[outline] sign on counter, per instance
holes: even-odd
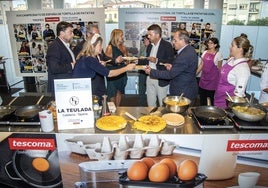
[[[57,113],[58,130],[69,129],[90,128],[94,128],[94,113],[92,107],[92,95],[91,78],[82,78],[80,79],[59,79],[54,81],[55,89],[55,94]]]

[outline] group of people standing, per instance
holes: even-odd
[[[121,85],[126,85],[126,80],[123,82],[119,81],[124,79],[124,73],[134,69],[136,65],[132,64],[124,65],[122,56],[127,56],[126,48],[123,45],[123,32],[121,33],[114,30],[111,35],[111,39],[109,44],[111,49],[107,46],[106,52],[103,52],[103,40],[100,34],[97,26],[89,25],[87,26],[86,37],[84,41],[73,49],[73,52],[70,48],[70,43],[74,35],[73,31],[73,27],[71,23],[65,22],[64,21],[57,24],[57,38],[49,45],[46,57],[48,69],[48,92],[54,93],[54,79],[81,78],[92,78],[92,94],[98,96],[101,101],[102,95],[110,92],[120,92]],[[109,80],[107,80],[107,89],[106,91],[104,77],[115,77],[118,76],[119,80],[113,85],[109,84]],[[120,95],[110,96],[110,100],[118,104],[120,103]]]
[[[92,94],[97,96],[101,99],[102,94],[107,94],[110,101],[114,102],[116,106],[120,106],[121,98],[127,83],[127,77],[126,72],[135,69],[136,63],[147,66],[141,74],[140,80],[144,83],[139,83],[144,97],[146,89],[147,103],[148,106],[162,106],[162,99],[169,94],[172,95],[181,95],[182,93],[194,103],[200,93],[200,101],[203,106],[208,96],[212,99],[214,105],[222,108],[226,107],[225,99],[227,91],[231,96],[236,95],[241,97],[245,97],[245,91],[250,74],[250,70],[248,64],[248,55],[251,44],[247,38],[240,36],[233,39],[230,49],[230,58],[224,65],[222,56],[219,50],[220,46],[217,38],[209,38],[206,42],[207,50],[202,54],[200,66],[198,63],[198,57],[194,48],[190,44],[190,40],[189,33],[184,30],[178,30],[174,32],[172,44],[162,38],[162,30],[159,25],[153,24],[147,28],[147,33],[143,38],[144,47],[140,52],[140,56],[146,57],[134,63],[126,62],[123,57],[128,55],[128,51],[124,43],[124,34],[122,30],[118,29],[114,29],[111,33],[109,44],[104,52],[103,47],[103,40],[96,25],[87,25],[86,36],[83,42],[75,47],[73,51],[69,48],[69,44],[74,35],[72,24],[67,22],[60,22],[57,26],[57,37],[49,46],[46,57],[48,69],[48,92],[54,92],[54,79],[73,78],[92,78]],[[199,83],[197,82],[196,75],[202,71]],[[105,76],[107,79],[107,89],[105,82]]]

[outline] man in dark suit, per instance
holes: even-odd
[[[166,70],[166,67],[162,65],[164,64],[162,63],[170,63],[173,61],[174,57],[174,52],[171,43],[168,42],[161,38],[162,36],[162,30],[160,26],[156,24],[153,24],[147,28],[148,32],[148,37],[151,43],[147,48],[147,53],[149,57],[147,57],[148,63],[148,65],[152,68],[150,69],[159,70]],[[148,106],[157,106],[157,98],[158,100],[159,106],[162,106],[162,100],[167,94],[168,90],[169,80],[162,79],[158,79],[147,76],[146,85],[147,96],[147,100]]]
[[[69,47],[70,43],[70,42],[73,38],[74,34],[73,33],[73,28],[72,24],[64,21],[57,23],[57,38],[50,43],[52,44],[49,44],[46,57],[46,61],[48,69],[48,86],[47,91],[52,93],[53,95],[54,93],[54,80],[57,79],[65,79],[72,78],[72,71],[74,67],[75,63],[75,58],[73,53]]]
[[[187,31],[179,30],[174,33],[173,45],[177,51],[176,59],[170,64],[165,64],[166,70],[155,70],[148,67],[145,72],[153,78],[170,80],[170,88],[169,86],[170,95],[179,95],[184,92],[184,96],[189,98],[193,103],[197,97],[198,93],[198,87],[196,79],[196,71],[198,64],[198,58],[196,53],[193,47],[189,45],[189,36]]]

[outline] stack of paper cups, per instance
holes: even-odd
[[[44,110],[40,112],[39,113],[39,117],[41,125],[41,128],[43,132],[50,132],[54,130],[54,127],[53,116],[50,110]]]

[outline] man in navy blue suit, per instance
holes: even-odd
[[[162,39],[162,30],[160,26],[156,24],[153,24],[147,28],[148,32],[148,38],[151,43],[147,48],[146,53],[147,51],[148,58],[147,56],[148,64],[152,69],[157,70],[166,70],[166,67],[162,65],[163,62],[170,63],[173,61],[174,57],[174,52],[171,43]],[[168,90],[169,80],[159,78],[159,79],[154,78],[147,76],[146,84],[147,100],[148,106],[157,106],[157,100],[158,98],[159,105],[162,106],[162,100],[167,94]]]
[[[196,71],[198,64],[198,57],[193,47],[189,45],[189,35],[187,31],[181,30],[177,30],[174,34],[173,42],[174,48],[178,51],[175,60],[170,64],[166,63],[165,66],[168,70],[156,70],[149,67],[146,68],[146,73],[150,75],[153,78],[170,80],[170,85],[169,87],[170,95],[179,95],[184,92],[184,96],[190,99],[193,103],[197,97],[198,93],[198,87],[196,79]]]
[[[73,28],[72,24],[64,21],[57,23],[57,38],[50,43],[48,47],[46,58],[46,62],[48,67],[48,86],[47,91],[52,93],[53,95],[54,93],[54,80],[57,79],[65,79],[72,78],[72,71],[74,67],[75,63],[75,58],[73,53],[69,46],[70,46],[70,42],[73,38],[74,34],[73,33]]]

